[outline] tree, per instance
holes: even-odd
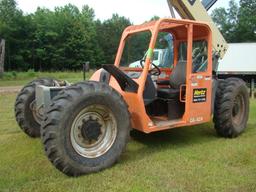
[[[99,21],[96,22],[97,40],[100,45],[102,50],[104,50],[104,62],[108,64],[113,64],[114,62],[119,43],[122,33],[125,28],[131,24],[130,20],[124,17],[122,17],[117,14],[113,14],[111,19],[106,20],[102,23]]]
[[[40,70],[81,70],[83,62],[90,61],[91,68],[98,68],[105,63],[114,63],[115,58],[121,36],[124,29],[131,24],[130,20],[117,14],[113,14],[111,18],[102,22],[95,19],[94,10],[86,5],[80,10],[75,6],[71,4],[57,8],[53,11],[43,8],[38,8],[35,13],[25,15],[22,11],[18,9],[15,0],[0,0],[0,36],[6,40],[6,57],[5,70],[21,70],[25,71],[29,69]],[[135,37],[134,46],[129,46],[132,51],[130,57],[137,56],[138,52],[145,49],[144,45],[149,46],[145,42],[149,40],[150,34],[139,37]],[[155,20],[159,18],[155,16],[150,20]]]
[[[155,15],[156,16],[154,16],[148,21],[155,21],[160,19],[160,17]]]
[[[237,4],[234,0],[230,0],[229,3],[229,7],[228,9],[222,8],[218,8],[212,11],[212,18],[219,28],[222,34],[227,41],[228,42],[234,42],[237,36],[237,34],[238,12],[239,8]]]
[[[227,9],[223,8],[219,8],[215,9],[212,13],[212,17],[214,21],[217,25],[225,38],[228,42],[249,42],[256,41],[256,14],[255,16],[256,8],[256,1],[254,0],[240,0],[239,7],[238,5],[234,0],[230,0],[229,3],[229,8]]]
[[[2,78],[4,71],[4,66],[5,52],[5,40],[3,39],[1,39],[0,44],[0,78]]]
[[[46,9],[38,9],[32,17],[36,26],[34,38],[37,62],[35,62],[40,64],[36,69],[53,69],[58,70],[71,69],[75,70],[77,69],[81,69],[82,64],[86,61],[90,61],[92,65],[95,65],[96,61],[94,58],[95,53],[94,46],[93,48],[96,34],[94,20],[94,11],[90,8],[88,6],[84,6],[81,12],[79,10],[76,6],[70,4],[63,7],[57,7],[54,12]]]
[[[14,69],[18,69],[27,68],[29,65],[29,60],[30,50],[26,48],[29,47],[30,38],[31,30],[30,32],[31,27],[30,20],[28,16],[24,16],[21,10],[17,9],[15,0],[0,0],[0,34],[6,41],[6,70]]]
[[[237,30],[238,35],[237,37],[237,41],[240,42],[255,42],[256,40],[256,1],[254,0],[240,0],[240,8],[238,14],[238,21],[239,19]]]

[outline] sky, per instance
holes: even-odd
[[[17,0],[18,7],[25,13],[32,13],[36,11],[37,7],[43,7],[52,10],[57,6],[63,6],[69,3],[76,5],[77,7],[81,9],[83,5],[89,5],[89,7],[93,8],[95,12],[95,18],[102,20],[110,19],[113,13],[117,13],[121,16],[126,16],[124,17],[131,19],[129,20],[135,24],[140,24],[156,15],[160,17],[170,17],[170,13],[168,5],[166,0]],[[218,7],[223,7],[228,8],[228,0],[219,0],[211,9],[211,10]]]

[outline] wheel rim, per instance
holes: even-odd
[[[76,152],[84,157],[89,158],[95,158],[100,156],[106,153],[110,149],[114,142],[117,134],[117,124],[115,118],[113,114],[106,106],[100,105],[92,105],[83,109],[76,117],[72,124],[71,129],[70,138],[71,136],[71,142],[72,146]]]
[[[36,104],[36,100],[33,100],[30,104],[30,110],[32,111],[32,115],[33,115],[35,121],[39,124],[42,122],[43,118],[43,113],[42,108],[41,108],[37,110]]]
[[[237,95],[234,101],[234,104],[232,110],[232,117],[233,121],[236,125],[240,125],[242,123],[245,111],[245,104],[244,97],[241,95]]]

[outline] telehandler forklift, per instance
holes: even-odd
[[[102,65],[102,69],[95,72],[89,80],[71,85],[67,83],[45,78],[36,80],[25,86],[18,95],[15,105],[15,112],[17,121],[23,131],[32,137],[41,136],[46,155],[55,167],[67,175],[76,176],[99,171],[113,165],[119,158],[126,146],[131,128],[145,133],[149,133],[168,129],[201,124],[210,121],[212,116],[218,135],[229,138],[236,137],[246,129],[249,111],[249,97],[247,87],[241,79],[233,78],[222,80],[216,78],[218,58],[223,57],[227,48],[227,44],[207,13],[206,9],[210,7],[212,1],[188,0],[169,0],[170,8],[174,7],[183,19],[165,18],[140,25],[130,26],[125,29],[121,38],[114,65]],[[153,51],[158,48],[166,49],[166,65],[156,65],[152,62],[154,56]],[[138,42],[144,42],[145,49],[136,49],[137,58],[127,52],[138,48]],[[140,61],[141,67],[129,67],[129,64],[143,57],[146,52],[148,56]]]

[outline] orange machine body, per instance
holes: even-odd
[[[210,121],[212,114],[212,66],[212,34],[209,26],[205,23],[197,22],[189,20],[165,19],[160,19],[160,20],[147,23],[140,25],[130,26],[125,29],[122,36],[117,53],[114,65],[124,71],[140,71],[141,75],[138,79],[134,79],[137,83],[139,87],[137,93],[132,93],[123,91],[113,76],[110,77],[109,85],[119,92],[122,95],[129,107],[129,111],[131,115],[131,122],[133,128],[146,133],[179,127],[204,123]],[[173,37],[174,53],[174,68],[178,61],[178,47],[180,43],[185,41],[187,44],[187,56],[186,83],[179,88],[181,89],[185,87],[186,93],[183,99],[180,95],[180,101],[185,103],[185,111],[182,117],[174,120],[170,120],[165,116],[149,116],[146,111],[145,105],[143,99],[143,93],[147,76],[151,67],[152,57],[148,54],[143,68],[124,68],[119,66],[126,40],[131,34],[137,33],[149,30],[152,34],[149,46],[149,52],[154,50],[157,38],[159,32],[167,32],[171,33]],[[203,40],[207,41],[208,51],[208,66],[206,71],[197,73],[192,73],[192,55],[193,41],[196,40]],[[193,102],[193,95],[200,90],[204,92],[206,100],[205,102]],[[160,69],[165,75],[164,79],[168,79],[172,73],[172,69]],[[91,80],[99,81],[101,69],[92,74]]]

